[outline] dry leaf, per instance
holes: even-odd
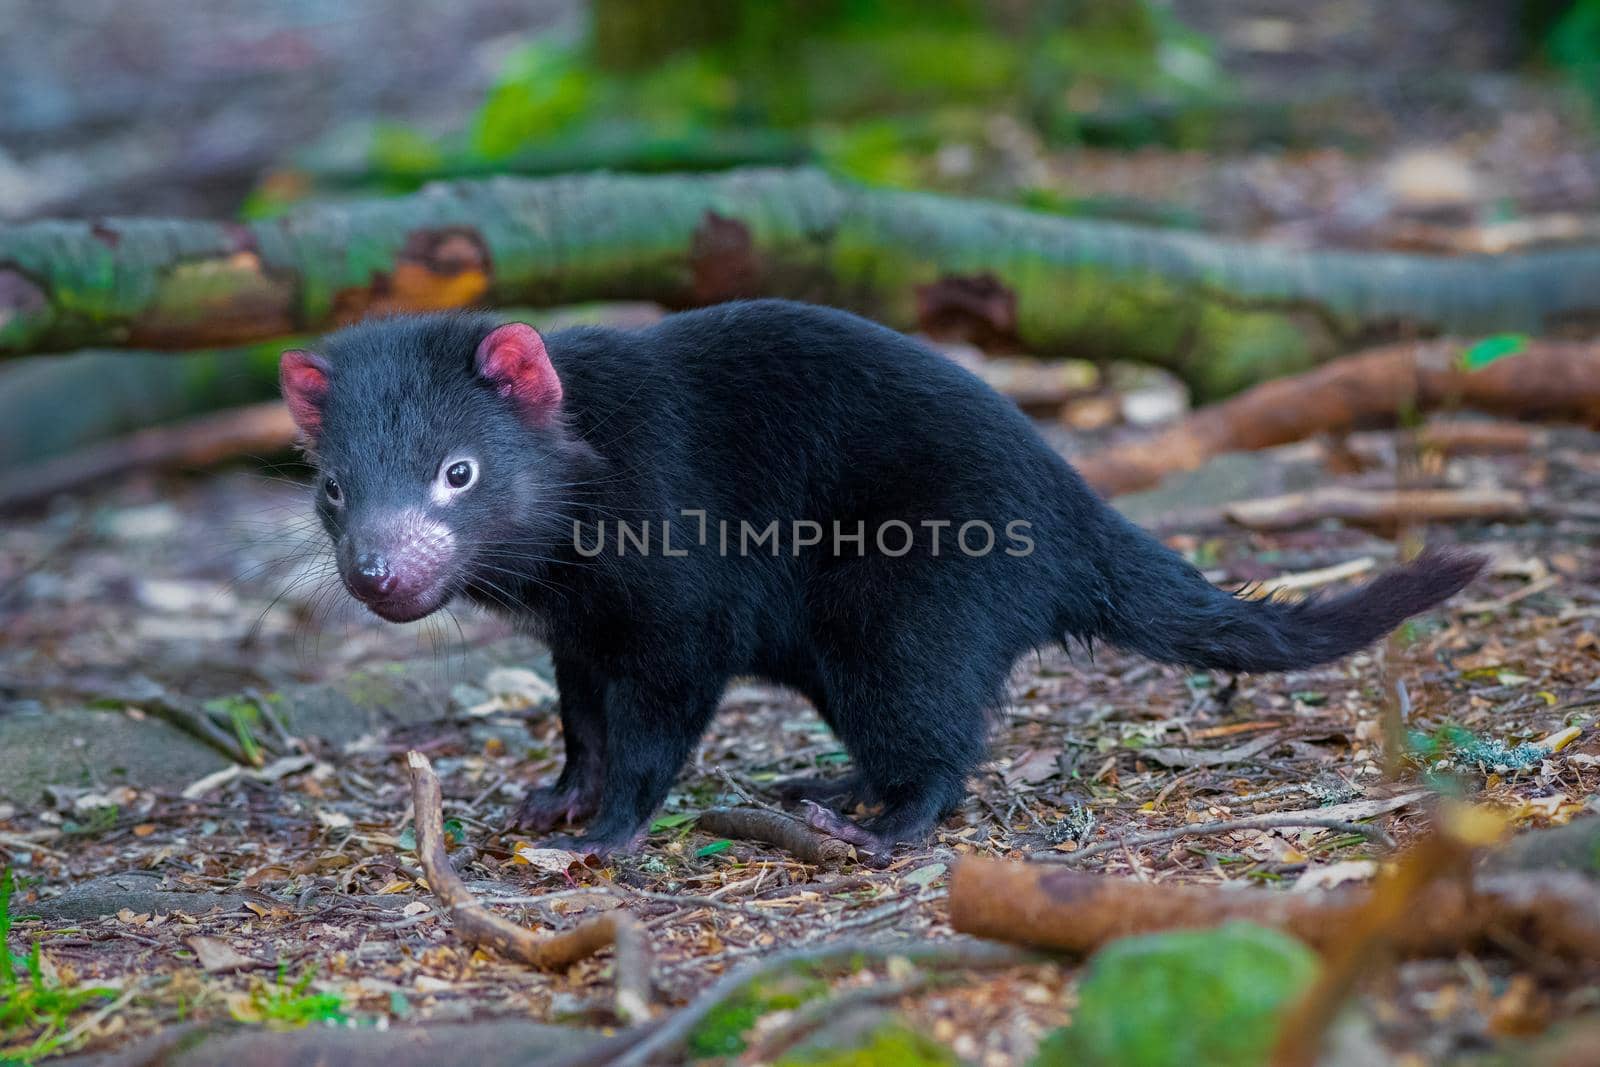
[[[529,843],[519,843],[514,847],[513,855],[516,862],[529,865],[548,873],[565,874],[575,866],[581,867],[585,865],[585,858],[583,854],[561,849],[539,848]]]
[[[1306,892],[1329,889],[1349,882],[1369,880],[1375,876],[1379,868],[1374,860],[1348,860],[1306,869],[1292,886],[1292,892]]]
[[[1061,752],[1060,748],[1029,749],[1013,760],[1001,775],[1007,787],[1014,790],[1020,786],[1036,784],[1054,777],[1059,773]]]
[[[1254,739],[1233,747],[1222,749],[1201,749],[1170,747],[1139,750],[1139,755],[1156,761],[1166,766],[1183,768],[1224,766],[1244,761],[1267,752],[1281,742],[1281,736],[1273,735]]]
[[[187,938],[186,942],[195,953],[197,962],[204,971],[212,973],[223,973],[270,966],[265,962],[243,955],[225,942],[211,937],[197,935]]]

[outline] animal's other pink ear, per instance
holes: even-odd
[[[283,397],[296,424],[306,437],[313,440],[318,436],[322,422],[322,409],[329,387],[330,366],[320,355],[304,350],[285,350],[280,361],[280,386]]]
[[[532,327],[522,323],[511,323],[497,328],[486,336],[476,351],[476,367],[480,376],[495,385],[500,394],[517,405],[524,418],[537,424],[548,423],[559,411],[563,393],[560,381],[549,359],[543,339]]]

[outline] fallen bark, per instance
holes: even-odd
[[[1252,921],[1288,932],[1326,954],[1345,944],[1372,895],[1368,889],[1302,894],[1255,888],[1234,889],[1138,882],[1049,865],[966,857],[955,866],[950,885],[951,924],[959,932],[1035,947],[1087,953],[1116,938],[1173,929],[1208,927],[1232,920]],[[1408,920],[1391,931],[1390,949],[1407,957],[1440,956],[1517,939],[1557,958],[1591,961],[1600,957],[1600,897],[1592,880],[1574,873],[1488,874],[1467,884],[1462,880],[1435,883],[1419,892],[1407,912]]]
[[[833,866],[849,861],[854,850],[849,843],[814,830],[799,819],[782,812],[751,808],[717,808],[704,811],[696,821],[697,829],[725,838],[760,842],[780,848],[804,863],[826,866]]]
[[[468,943],[487,947],[504,956],[544,970],[560,970],[607,947],[615,947],[615,1003],[618,1016],[631,1022],[648,1018],[651,982],[648,948],[638,924],[626,912],[614,911],[584,922],[567,931],[543,937],[489,910],[470,893],[449,862],[444,839],[440,784],[426,756],[414,750],[406,754],[412,782],[417,853],[432,892],[448,907],[455,928]]]
[[[1333,518],[1351,524],[1391,528],[1414,523],[1524,518],[1529,512],[1529,502],[1521,491],[1495,488],[1455,489],[1365,489],[1338,485],[1308,491],[1231,503],[1222,508],[1227,519],[1254,530],[1280,530],[1306,526]]]
[[[1259,385],[1222,403],[1200,409],[1153,437],[1110,448],[1075,461],[1081,473],[1101,494],[1112,496],[1156,485],[1168,474],[1196,469],[1218,453],[1260,449],[1375,423],[1393,424],[1403,413],[1467,409],[1519,419],[1561,418],[1600,426],[1600,346],[1550,341],[1532,342],[1522,351],[1469,371],[1461,365],[1462,342],[1440,341],[1423,344],[1397,344],[1341,358],[1315,370]],[[1485,447],[1523,439],[1512,430],[1470,430],[1463,427],[1440,432],[1437,443],[1458,448]]]
[[[268,456],[283,452],[294,442],[296,430],[285,406],[275,401],[238,409],[227,410],[169,426],[154,427],[44,461],[17,467],[0,475],[0,511],[30,506],[62,493],[134,472],[146,470],[200,468],[249,455]]]
[[[615,298],[649,299],[677,308],[757,295],[806,298],[859,310],[893,326],[1016,345],[1037,355],[1128,359],[1169,367],[1205,399],[1315,365],[1377,337],[1517,331],[1547,335],[1600,310],[1600,248],[1561,249],[1498,257],[1451,257],[1299,250],[1043,214],[1003,205],[857,186],[802,169],[659,176],[594,175],[439,184],[404,198],[300,205],[281,217],[242,224],[153,219],[37,222],[0,227],[0,356],[121,344],[174,348],[227,344],[321,330],[371,312],[514,304],[540,306]]]

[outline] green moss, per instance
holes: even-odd
[[[848,1048],[803,1047],[775,1061],[783,1067],[954,1067],[962,1062],[952,1051],[930,1038],[909,1028],[898,1021],[890,1020],[873,1030],[858,1044]]]
[[[693,1058],[736,1055],[746,1048],[745,1035],[760,1018],[773,1012],[791,1010],[827,992],[827,984],[816,978],[792,975],[753,985],[730,998],[711,1012],[689,1036],[686,1046]]]
[[[1196,400],[1213,400],[1229,395],[1257,382],[1296,373],[1316,365],[1319,347],[1332,349],[1333,340],[1319,338],[1317,329],[1285,309],[1236,308],[1191,292],[1187,299],[1198,303],[1199,312],[1191,345],[1183,368],[1176,368],[1196,391]]]
[[[1214,930],[1182,931],[1122,939],[1095,954],[1082,985],[1077,1013],[1071,1026],[1051,1034],[1042,1045],[1033,1067],[1176,1067],[1203,1063],[1212,1067],[1255,1067],[1266,1064],[1283,1010],[1314,981],[1320,964],[1314,953],[1299,941],[1270,929],[1246,923],[1231,923]]]
[[[396,677],[396,672],[379,669],[369,669],[348,676],[341,687],[342,693],[352,704],[362,709],[377,709],[389,706],[404,698],[404,692]]]

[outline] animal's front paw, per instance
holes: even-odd
[[[584,820],[593,815],[597,806],[595,798],[576,787],[549,786],[529,790],[511,821],[511,828],[531,833],[545,833],[557,827]]]

